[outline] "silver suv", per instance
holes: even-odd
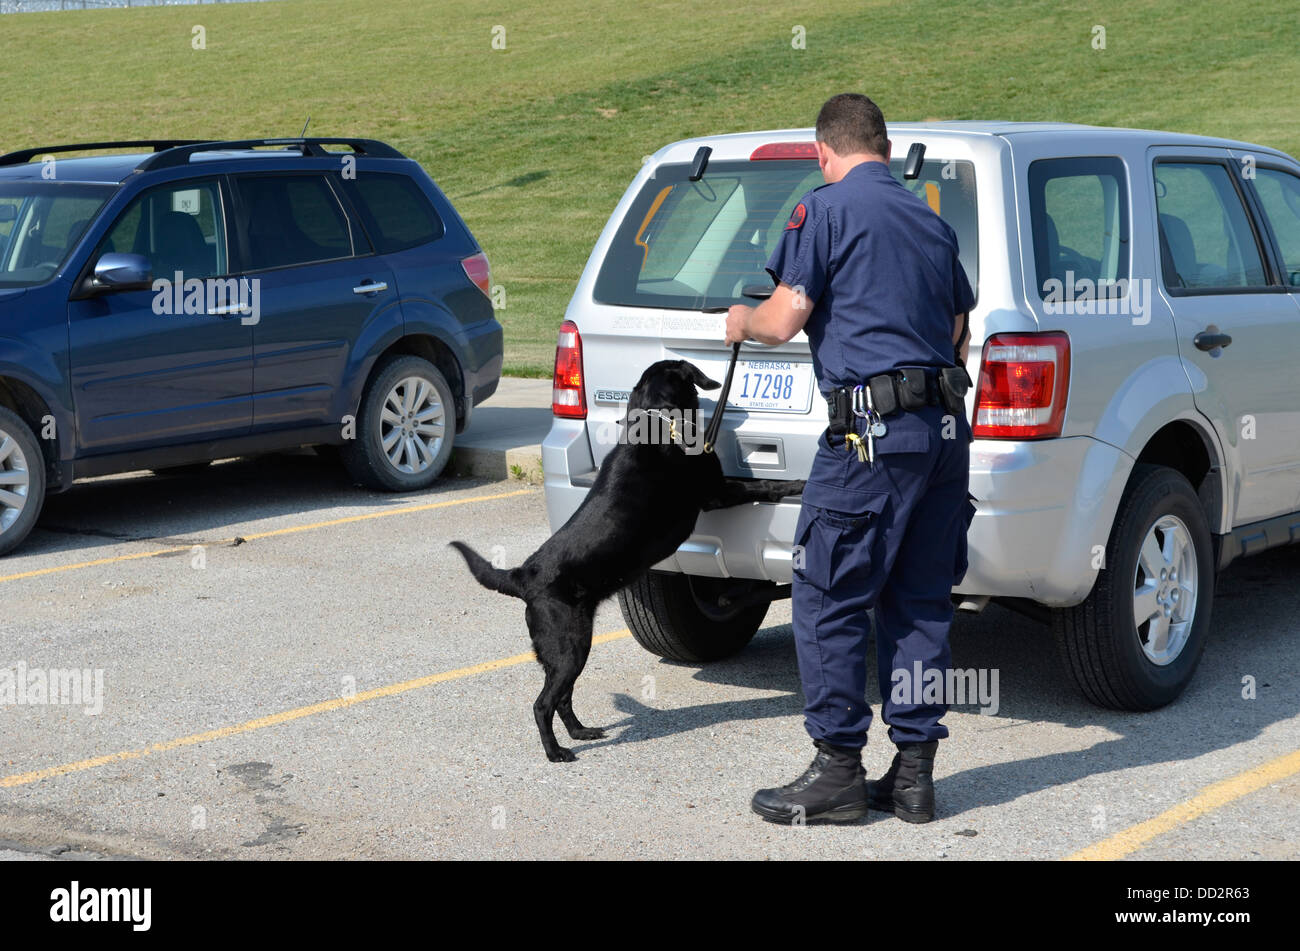
[[[965,610],[980,610],[992,600],[1051,623],[1066,666],[1086,697],[1106,707],[1140,710],[1167,704],[1189,683],[1208,634],[1216,573],[1236,557],[1300,539],[1300,216],[1300,164],[1282,152],[1249,144],[1182,134],[1045,123],[949,122],[891,126],[892,172],[954,227],[977,302],[971,316],[971,488],[979,507],[969,533],[970,569],[953,595]],[[558,340],[552,428],[542,447],[548,510],[553,529],[573,514],[614,440],[628,390],[646,365],[662,358],[685,358],[719,380],[727,362],[720,309],[772,283],[763,266],[800,195],[821,183],[809,129],[716,136],[673,143],[650,157],[611,216],[577,285]],[[797,504],[784,502],[704,513],[686,545],[620,596],[627,622],[642,645],[662,656],[691,661],[713,660],[741,649],[761,624],[769,601],[789,594]],[[729,475],[804,480],[826,421],[803,333],[782,347],[744,346],[717,451]],[[904,158],[920,142],[924,164],[904,175]],[[692,178],[702,145],[711,149],[703,176]]]

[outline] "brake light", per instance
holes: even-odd
[[[490,266],[486,254],[481,251],[462,260],[461,264],[467,276],[486,296],[491,297],[491,289]]]
[[[995,334],[985,342],[978,385],[973,433],[976,438],[1030,439],[1056,437],[1061,433],[1069,384],[1069,339],[1066,334],[1053,332],[1030,334]]]
[[[783,143],[770,143],[759,147],[750,155],[750,160],[774,160],[807,159],[817,160],[818,156],[814,142],[787,142]]]
[[[560,417],[585,419],[587,415],[585,400],[580,333],[575,323],[565,320],[562,325],[558,337],[553,380],[553,415]]]

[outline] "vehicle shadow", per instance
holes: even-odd
[[[1300,591],[1289,581],[1300,574],[1300,545],[1235,562],[1219,579],[1210,638],[1191,686],[1176,702],[1154,712],[1130,713],[1098,708],[1081,697],[1058,658],[1050,630],[993,604],[979,616],[959,616],[952,631],[953,667],[998,670],[999,707],[995,713],[954,726],[952,713],[978,713],[977,704],[952,707],[946,722],[954,732],[939,748],[944,768],[935,785],[942,818],[1104,774],[1161,763],[1180,763],[1260,737],[1268,728],[1300,713],[1300,644],[1294,619],[1300,611]],[[780,693],[776,695],[667,710],[655,709],[628,695],[615,695],[615,707],[629,716],[613,726],[623,728],[618,735],[585,747],[647,741],[730,721],[799,716],[803,705],[790,626],[765,628],[741,655],[700,669],[694,677],[701,682]],[[884,769],[893,753],[881,719],[874,654],[868,660],[868,698],[875,712],[866,759],[869,774]],[[952,770],[961,760],[963,730],[982,733],[1006,731],[996,746],[1005,752],[1004,761]],[[1093,738],[1103,729],[1109,736],[1092,742],[1075,739],[1068,731],[1087,728]],[[1256,695],[1248,700],[1243,678],[1250,678]],[[1034,730],[1041,724],[1057,725],[1063,729]],[[1113,796],[1105,807],[1116,817]],[[1084,811],[1103,805],[1084,802]]]
[[[397,494],[376,492],[354,485],[338,461],[305,450],[222,461],[196,473],[154,475],[145,471],[78,482],[70,491],[48,497],[35,529],[19,550],[0,561],[0,574],[20,573],[40,556],[65,553],[93,556],[93,549],[138,543],[141,551],[231,540],[237,533],[230,527],[253,521],[349,506],[400,506],[435,499],[441,495],[467,488],[485,480],[443,479],[424,492]]]

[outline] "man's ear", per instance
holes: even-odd
[[[712,390],[720,388],[721,384],[705,375],[705,374],[692,364],[686,361],[682,361],[682,371],[686,378],[694,385],[699,388],[706,390]]]
[[[828,146],[820,140],[815,140],[814,143],[818,158],[819,168],[824,174],[832,153]]]

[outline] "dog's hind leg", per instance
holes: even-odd
[[[572,706],[572,696],[573,690],[572,685],[569,690],[560,697],[557,709],[561,719],[570,737],[576,740],[592,740],[604,738],[606,734],[602,729],[585,727],[574,713]],[[581,674],[589,656],[592,640],[592,630],[594,610],[582,607],[575,609],[580,625],[574,643],[578,650],[577,661],[577,675]]]
[[[571,738],[578,740],[592,740],[604,738],[606,735],[603,729],[585,727],[576,716],[572,708],[572,690],[560,699],[557,709],[562,720]]]
[[[563,676],[555,667],[543,662],[546,678],[543,688],[533,706],[534,714],[540,736],[547,758],[553,762],[569,762],[577,759],[572,751],[559,745],[553,729],[553,720],[562,696],[572,692],[571,680],[566,687],[562,681]]]
[[[576,758],[570,749],[559,746],[553,730],[554,715],[558,711],[570,734],[576,739],[598,738],[577,733],[574,728],[586,731],[573,714],[571,703],[573,686],[585,663],[591,644],[592,612],[554,599],[539,600],[529,603],[526,615],[536,654],[545,674],[545,683],[534,704],[534,714],[546,756],[553,762],[569,762]]]

